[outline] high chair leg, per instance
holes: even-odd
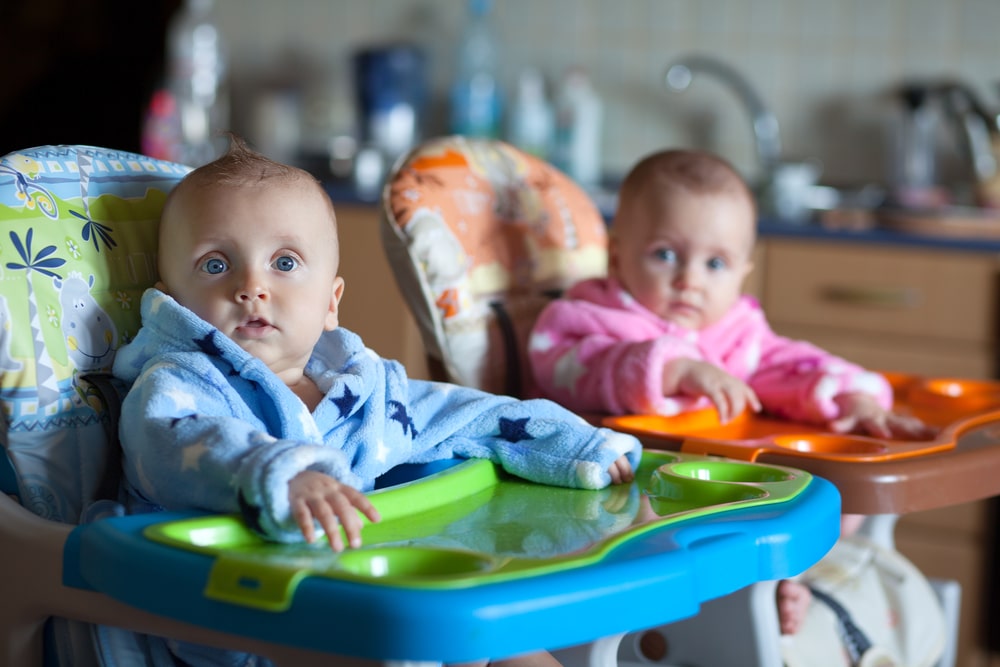
[[[551,652],[553,656],[565,667],[616,667],[618,663],[618,652],[620,643],[625,634],[621,633],[602,638],[593,642]]]
[[[743,667],[771,667],[782,664],[779,629],[775,599],[777,581],[767,581],[753,584],[724,597],[705,602],[696,616],[663,626],[627,634],[622,641],[617,664],[621,667],[649,667],[653,665],[689,665],[693,667],[714,667],[718,665],[739,665]],[[720,628],[725,628],[726,641],[719,641]]]

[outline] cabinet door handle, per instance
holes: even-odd
[[[844,305],[905,308],[917,305],[920,300],[920,292],[917,288],[867,287],[843,286],[834,285],[822,287],[820,291],[821,297],[826,301]]]

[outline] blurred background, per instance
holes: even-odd
[[[709,54],[735,68],[779,123],[782,155],[820,160],[824,180],[839,182],[886,181],[897,167],[892,138],[907,110],[898,93],[902,84],[958,80],[990,107],[1000,107],[1000,4],[994,0],[672,0],[498,0],[486,12],[494,40],[496,79],[504,96],[501,135],[510,138],[513,110],[525,70],[535,68],[552,109],[568,72],[576,67],[588,77],[601,108],[597,157],[602,174],[620,175],[644,153],[669,145],[697,145],[720,151],[749,176],[759,164],[748,112],[732,87],[719,77],[697,75],[684,93],[671,92],[663,83],[668,64],[688,54]],[[329,157],[335,137],[354,136],[358,145],[339,144],[345,160],[366,141],[356,77],[359,52],[412,46],[419,58],[419,80],[407,94],[420,103],[417,133],[428,136],[449,130],[450,89],[460,74],[462,43],[469,33],[470,6],[458,0],[285,0],[215,0],[213,9],[225,53],[232,128],[279,157],[304,160]],[[168,22],[184,4],[178,0],[6,0],[0,34],[7,56],[0,74],[0,153],[42,143],[90,143],[138,151],[151,96],[166,76]],[[939,140],[938,173],[943,181],[964,167],[964,159],[945,127]]]
[[[341,269],[350,286],[342,320],[384,356],[403,360],[412,376],[426,372],[423,344],[391,278],[378,235],[377,187],[393,160],[422,138],[454,131],[500,137],[551,160],[588,188],[609,215],[616,184],[632,164],[651,151],[674,146],[708,148],[731,160],[758,189],[763,211],[755,285],[778,331],[813,341],[871,367],[975,377],[1000,377],[1000,38],[1000,0],[310,0],[1,0],[0,154],[45,144],[88,144],[156,155],[194,165],[211,159],[226,144],[217,131],[233,129],[271,157],[306,167],[324,180],[335,202],[345,248]],[[903,519],[898,536],[902,550],[929,575],[962,579],[963,603],[959,666],[982,667],[1000,665],[1000,587],[995,554],[1000,552],[1000,511],[982,502]],[[829,258],[826,280],[848,284],[844,293],[877,296],[854,307],[825,301],[806,289],[820,279],[817,257]],[[918,212],[900,222],[918,231],[887,236],[870,213],[885,202]],[[907,317],[881,302],[882,294],[938,294],[945,314],[916,299]],[[850,213],[847,224],[865,228],[806,230],[805,219],[838,209]],[[952,290],[942,276],[963,276],[981,266],[983,279]],[[782,267],[794,267],[791,280],[778,279]],[[953,305],[969,317],[951,317]]]

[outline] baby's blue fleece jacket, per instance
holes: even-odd
[[[302,541],[302,536],[291,515],[287,496],[288,482],[302,470],[317,470],[364,491],[372,489],[376,478],[398,464],[456,457],[490,459],[511,473],[536,482],[569,487],[600,488],[609,484],[608,467],[624,454],[636,468],[642,451],[634,437],[594,426],[547,399],[523,401],[450,384],[408,379],[402,364],[381,358],[343,327],[323,334],[304,370],[325,396],[312,413],[266,365],[160,290],[150,289],[142,297],[142,326],[135,339],[118,350],[112,372],[132,386],[123,403],[120,431],[129,511],[192,509],[243,513],[251,527],[274,541]]]

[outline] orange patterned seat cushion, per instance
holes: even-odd
[[[502,304],[513,320],[520,345],[539,309],[549,297],[582,279],[606,273],[607,237],[605,221],[590,198],[570,178],[547,163],[502,142],[453,136],[429,140],[403,159],[390,176],[385,191],[383,217],[388,226],[387,249],[402,290],[419,323],[432,355],[443,361],[452,379],[481,387],[492,363],[498,346],[489,337],[495,314],[491,304]],[[395,264],[409,261],[409,274]],[[416,279],[420,289],[406,282]]]

